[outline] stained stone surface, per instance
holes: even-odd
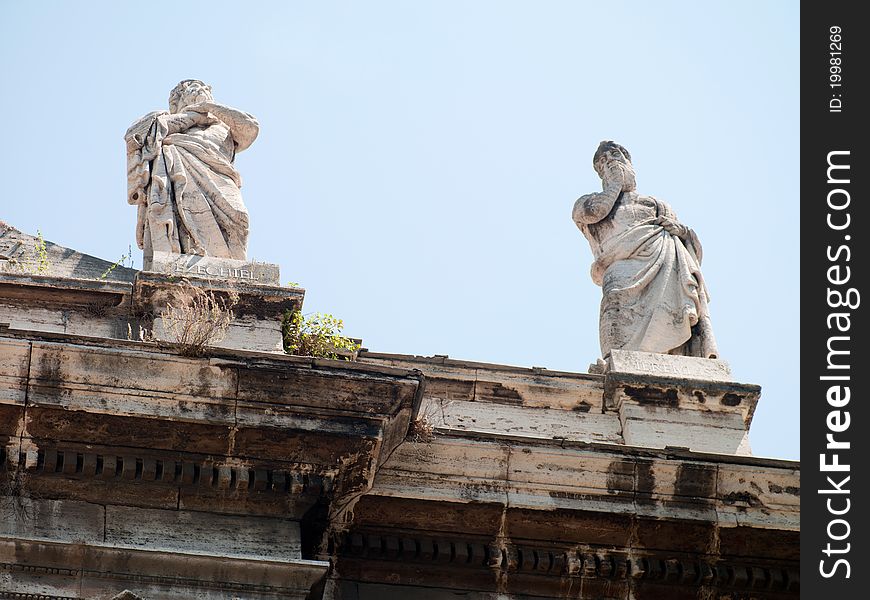
[[[137,275],[133,288],[133,303],[141,310],[154,316],[150,329],[153,335],[159,340],[174,341],[175,337],[163,316],[168,304],[184,305],[185,286],[193,286],[227,301],[231,295],[238,299],[232,306],[233,318],[222,340],[214,342],[214,346],[244,350],[283,353],[281,322],[286,312],[301,309],[304,297],[304,289],[267,285],[255,281],[204,276],[175,276],[143,270]]]
[[[210,554],[225,557],[279,560],[291,560],[300,556],[299,522],[281,518],[228,515],[210,515],[208,519],[203,519],[200,513],[181,510],[104,505],[62,500],[23,499],[18,502],[24,510],[16,510],[11,498],[0,496],[0,513],[17,516],[0,524],[0,537],[14,537],[34,541],[50,541],[74,543],[78,540],[99,539],[106,545],[117,548],[145,549],[175,552]],[[22,513],[32,515],[33,519],[21,518]]]
[[[708,312],[709,296],[701,273],[702,249],[697,234],[679,221],[669,205],[653,197],[639,194],[636,189],[635,175],[628,150],[612,141],[603,141],[593,157],[594,168],[601,178],[603,191],[582,196],[575,202],[572,219],[589,242],[594,258],[590,276],[603,292],[600,315],[599,334],[602,356],[606,358],[613,349],[679,354],[707,358],[719,357]]]
[[[615,350],[608,362],[609,369],[604,376],[495,365],[437,357],[413,357],[364,351],[359,354],[360,361],[397,367],[420,369],[427,378],[420,410],[425,420],[439,431],[468,435],[509,435],[516,438],[558,440],[575,443],[600,443],[649,448],[684,448],[708,453],[750,455],[747,435],[761,391],[760,386],[733,381],[725,361]]]
[[[263,285],[280,285],[280,277],[279,266],[275,264],[219,258],[186,254],[174,254],[162,252],[154,252],[152,257],[145,256],[144,270],[178,276],[203,278],[242,283],[255,283]]]
[[[728,364],[720,360],[620,350],[613,350],[606,364],[604,406],[617,412],[620,420],[623,439],[626,445],[655,448],[680,447],[702,452],[746,455],[750,453],[747,435],[761,391],[760,386],[733,381]]]
[[[235,154],[249,148],[259,133],[258,121],[251,114],[214,102],[209,85],[197,80],[185,80],[178,84],[169,97],[169,111],[151,112],[135,122],[125,134],[127,153],[128,202],[138,207],[136,234],[137,244],[149,256],[153,251],[245,260],[249,226],[248,213],[241,196],[241,177],[233,165]]]

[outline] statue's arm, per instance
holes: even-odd
[[[657,199],[654,199],[657,205],[657,211],[659,214],[655,222],[660,225],[669,233],[681,239],[687,248],[692,251],[698,263],[701,263],[703,255],[703,250],[699,239],[696,233],[690,228],[679,221],[674,211],[668,204]]]
[[[181,133],[198,126],[203,127],[217,121],[206,113],[202,113],[194,111],[186,111],[178,113],[164,115],[159,118],[165,127],[165,135]]]
[[[257,139],[259,131],[259,124],[256,118],[248,113],[220,104],[212,102],[206,102],[187,108],[199,112],[207,112],[224,123],[229,127],[235,143],[237,153],[246,149]]]
[[[611,211],[620,194],[621,186],[614,183],[607,183],[604,190],[599,193],[588,194],[580,197],[575,203],[573,210],[573,220],[579,226],[585,224],[595,223],[605,218]]]

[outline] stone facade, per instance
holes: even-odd
[[[175,343],[129,333],[153,328],[161,299],[179,283],[171,274],[115,269],[101,277],[110,264],[47,244],[50,272],[32,273],[0,266],[0,598],[278,599],[343,600],[471,598],[477,600],[550,598],[613,599],[782,599],[798,597],[799,463],[749,456],[745,439],[761,389],[731,380],[726,364],[676,357],[613,353],[604,374],[573,373],[364,351],[353,362],[287,356],[271,347],[245,345],[279,327],[282,310],[302,304],[304,290],[255,283],[231,284],[247,325],[198,356],[185,355]],[[34,238],[0,226],[0,253],[31,252]],[[226,281],[188,279],[218,294],[231,286]]]

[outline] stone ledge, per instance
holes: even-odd
[[[614,350],[605,373],[604,404],[606,410],[617,411],[622,425],[622,434],[626,445],[660,448],[671,446],[706,452],[727,453],[748,453],[748,432],[761,392],[760,385],[733,382],[727,364],[718,360]]]
[[[543,514],[556,508],[566,515],[576,511],[648,516],[652,518],[719,523],[725,528],[749,523],[754,527],[772,527],[790,531],[799,531],[800,490],[800,464],[793,461],[707,454],[688,450],[631,448],[615,444],[590,444],[560,440],[539,440],[510,436],[436,431],[434,439],[426,444],[410,441],[399,446],[378,474],[370,495],[470,504],[506,505]]]
[[[430,382],[427,378],[426,396],[420,414],[440,431],[456,431],[488,433],[498,435],[513,435],[546,440],[556,438],[568,440],[620,444],[624,442],[618,416],[611,411],[592,410],[591,405],[578,402],[577,407],[573,409],[501,404],[478,400],[443,399],[430,396]]]
[[[11,574],[11,581],[0,576],[0,592],[97,600],[108,600],[126,589],[149,600],[166,600],[179,597],[217,599],[242,597],[253,600],[273,600],[277,597],[303,600],[324,576],[329,568],[329,562],[306,560],[271,560],[264,558],[241,559],[215,555],[117,548],[99,543],[56,543],[0,538],[0,570]]]
[[[445,356],[424,357],[409,355],[375,353],[368,351],[360,351],[358,360],[362,363],[419,369],[426,377],[427,383],[425,393],[428,400],[450,402],[471,402],[481,405],[492,405],[493,410],[504,407],[548,409],[590,415],[602,412],[602,376],[551,370],[539,367],[524,367],[451,359]]]
[[[707,453],[748,453],[748,430],[761,390],[760,386],[732,381],[726,362],[688,357],[616,351],[605,375],[570,373],[457,360],[443,356],[425,357],[365,352],[360,352],[360,360],[372,364],[412,366],[419,368],[426,376],[425,403],[421,414],[429,423],[445,432],[458,431],[526,436],[539,439],[554,438],[575,442],[600,442],[659,448],[684,447]]]

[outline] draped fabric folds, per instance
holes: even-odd
[[[671,216],[670,208],[656,200],[656,215],[650,215],[603,242],[592,268],[592,280],[603,289],[600,324],[601,348],[607,352],[611,348],[714,358],[718,356],[708,311],[709,298],[700,267],[702,252],[699,240],[691,229],[683,238],[671,234],[655,221],[658,214]]]
[[[241,197],[241,179],[233,164],[235,148],[228,126],[213,117],[191,113],[172,114],[165,112],[153,112],[138,121],[126,132],[128,183],[128,203],[139,206],[137,229],[137,243],[146,253],[158,251],[179,254],[192,254],[245,260],[248,230],[248,214]]]

